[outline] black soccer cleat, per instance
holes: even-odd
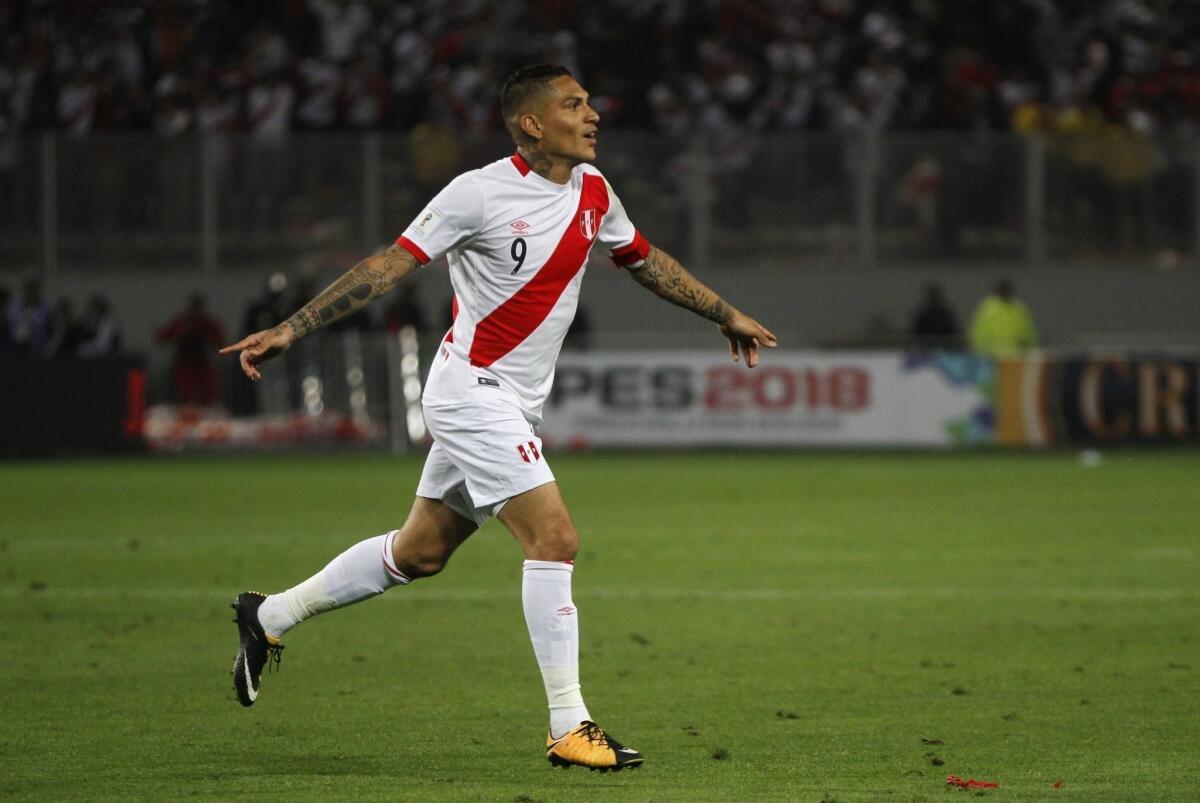
[[[238,627],[240,643],[232,671],[236,693],[241,704],[248,707],[254,704],[259,692],[261,672],[270,662],[280,664],[283,645],[267,636],[258,619],[258,609],[267,596],[258,592],[247,591],[239,594],[231,606],[236,612],[235,622]]]

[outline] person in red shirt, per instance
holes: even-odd
[[[223,334],[219,322],[209,314],[203,294],[195,293],[190,297],[187,308],[158,330],[155,337],[159,342],[175,344],[175,354],[172,364],[172,385],[175,403],[187,405],[213,406],[218,400],[219,388],[215,366],[210,356],[223,343]]]

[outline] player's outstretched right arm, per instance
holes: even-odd
[[[220,354],[239,352],[239,360],[244,373],[253,381],[261,378],[260,363],[286,351],[293,342],[326,324],[351,314],[392,289],[400,281],[417,267],[417,260],[406,250],[394,245],[385,251],[364,259],[344,274],[287,320],[274,328],[249,335],[239,342],[220,349]]]

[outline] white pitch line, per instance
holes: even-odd
[[[677,588],[617,590],[602,588],[579,588],[572,595],[580,599],[732,601],[755,602],[838,600],[968,599],[1013,600],[1025,599],[1112,602],[1200,600],[1200,589],[1046,588],[1016,589],[932,588],[787,589],[687,589]],[[238,589],[196,588],[93,588],[52,586],[35,590],[27,586],[0,586],[0,597],[10,598],[99,599],[126,599],[232,600]],[[520,600],[519,586],[510,591],[455,589],[405,592],[401,590],[386,595],[385,599],[399,601],[478,602]]]

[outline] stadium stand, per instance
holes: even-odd
[[[0,111],[6,131],[54,127],[76,133],[147,128],[169,138],[192,129],[254,130],[263,116],[258,95],[283,81],[294,98],[272,105],[281,125],[307,129],[409,129],[431,121],[464,131],[496,129],[495,87],[513,65],[541,59],[567,64],[586,78],[608,125],[683,134],[695,126],[757,130],[993,129],[1077,131],[1115,122],[1139,132],[1195,133],[1200,105],[1200,19],[1181,4],[1115,0],[1094,3],[1021,0],[976,4],[849,0],[722,0],[706,3],[653,0],[577,3],[531,0],[507,3],[420,1],[396,4],[346,0],[273,0],[269,2],[36,2],[13,0],[0,5],[7,55],[0,69]]]

